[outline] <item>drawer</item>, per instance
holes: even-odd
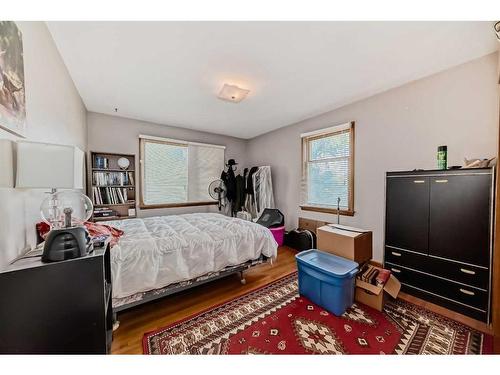
[[[422,290],[418,288],[406,284],[402,284],[401,291],[425,300],[438,305],[445,307],[451,310],[484,322],[488,322],[488,313],[479,309],[474,308],[470,307],[464,305]]]
[[[450,280],[455,281],[487,290],[489,289],[489,270],[474,266],[466,265],[429,256],[392,248],[387,246],[385,249],[385,261],[390,263],[407,267],[445,278]]]
[[[488,293],[478,289],[424,274],[387,262],[386,267],[393,272],[400,282],[423,290],[465,305],[485,311],[487,311],[488,303]]]

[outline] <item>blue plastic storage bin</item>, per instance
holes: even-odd
[[[358,270],[358,265],[357,263],[335,255],[320,251],[315,249],[311,249],[300,253],[296,255],[298,271],[299,293],[303,296],[337,316],[341,315],[353,304],[355,287],[355,277]]]

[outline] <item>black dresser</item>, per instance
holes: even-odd
[[[0,353],[49,354],[71,353],[76,354],[104,354],[109,352],[111,346],[113,318],[111,300],[111,277],[109,244],[104,247],[95,249],[93,253],[84,257],[55,263],[42,263],[39,257],[35,257],[19,259],[0,273]]]
[[[494,170],[490,168],[481,169],[437,170],[402,172],[388,172],[386,176],[386,215],[384,264],[401,282],[403,291],[471,317],[489,323],[490,315],[491,285],[492,235],[494,188]]]

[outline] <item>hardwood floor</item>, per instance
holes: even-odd
[[[271,282],[296,270],[295,256],[296,251],[286,247],[281,247],[278,251],[278,256],[276,261],[273,265],[265,264],[245,272],[246,284],[242,286],[237,275],[229,276],[180,293],[172,296],[134,308],[119,314],[120,327],[114,333],[114,338],[112,346],[112,354],[142,354],[142,338],[144,333],[160,328],[243,294]],[[486,324],[409,295],[401,293],[400,298],[408,301],[455,320],[481,331],[492,334],[491,329]]]

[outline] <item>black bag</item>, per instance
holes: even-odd
[[[262,225],[268,228],[284,226],[284,216],[281,212],[281,211],[277,209],[273,209],[265,208],[259,219],[255,222]]]
[[[297,250],[302,251],[316,248],[316,237],[315,233],[309,230],[305,229],[295,229],[290,231],[285,234],[284,244],[287,246]]]

